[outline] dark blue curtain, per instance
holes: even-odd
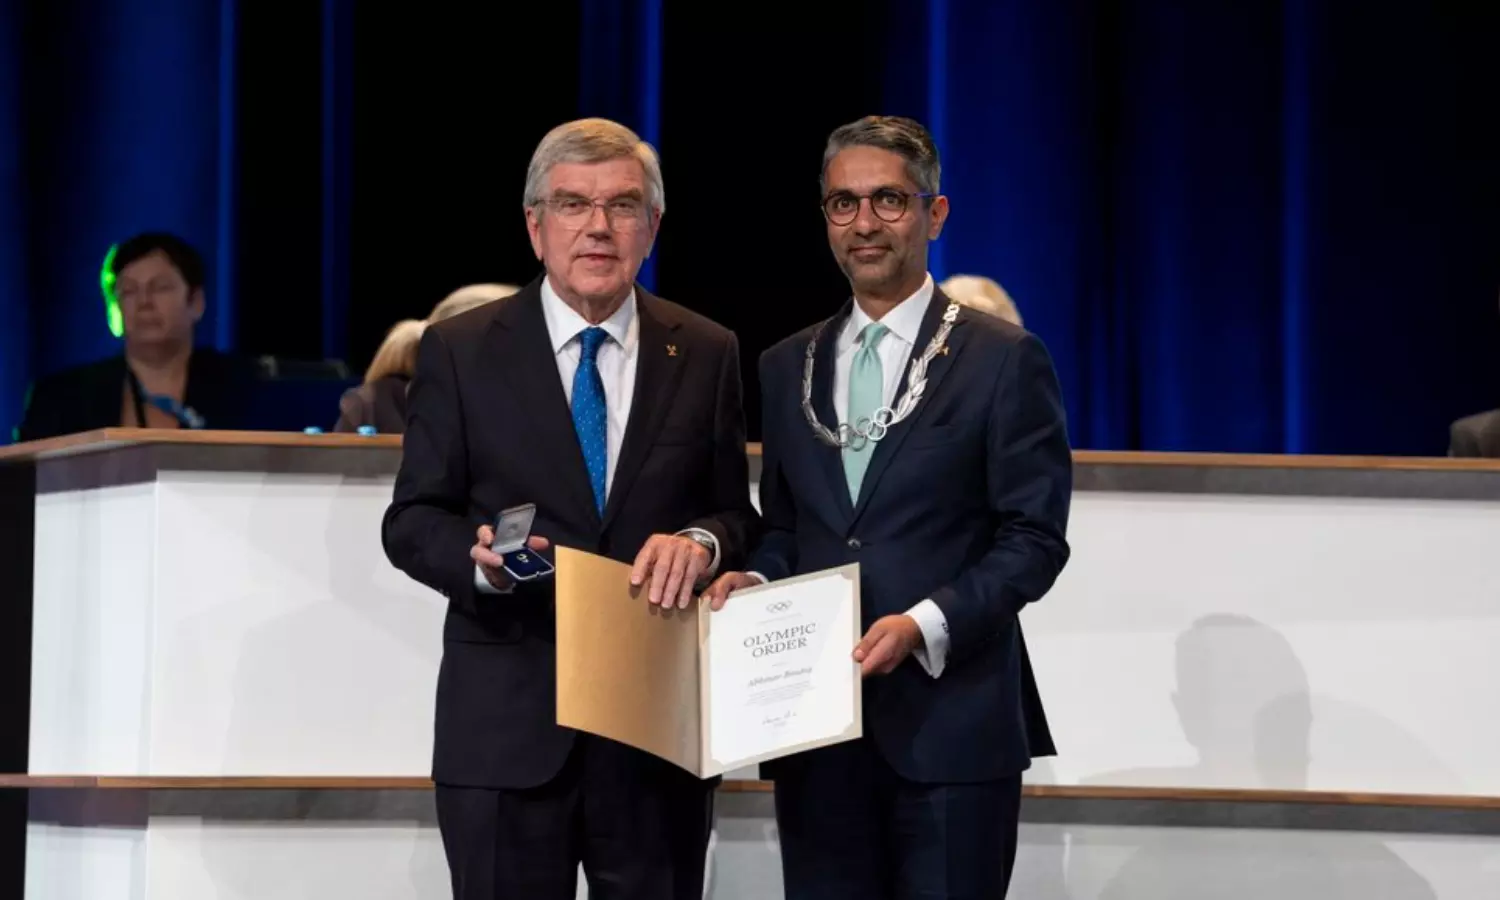
[[[322,322],[323,356],[328,359],[343,359],[347,356],[351,292],[351,205],[353,181],[354,0],[323,0],[321,61],[322,91],[321,123],[322,159]]]
[[[666,155],[661,145],[661,58],[663,50],[663,0],[580,0],[579,115],[609,118],[627,126]],[[649,290],[654,289],[656,261],[654,253],[645,263],[637,279]]]
[[[18,137],[22,131],[23,112],[21,91],[23,28],[20,3],[0,5],[0,324],[0,400],[0,444],[10,440],[12,425],[19,420],[30,366],[30,315],[27,292],[25,233],[26,179],[22,145]]]
[[[725,172],[724,130],[699,124],[762,106],[767,92],[847,118],[848,98],[884,95],[869,111],[902,112],[926,121],[938,139],[954,213],[932,259],[936,276],[973,272],[1000,280],[1056,355],[1079,448],[1442,454],[1451,419],[1500,404],[1500,129],[1491,59],[1500,39],[1500,5],[1463,3],[1122,4],[1095,0],[890,0],[883,36],[877,7],[852,3],[837,17],[789,6],[735,26],[766,38],[707,53],[669,25],[693,18],[695,5],[658,0],[583,0],[548,14],[547,33],[576,33],[577,51],[525,96],[499,89],[528,79],[505,69],[503,57],[427,90],[473,97],[449,116],[496,147],[482,171],[443,174],[510,203],[519,176],[494,167],[544,127],[579,114],[616,117],[659,146],[678,217],[667,217],[671,234],[730,226],[707,200],[755,189],[770,208],[809,209],[809,180],[747,185],[755,160]],[[259,92],[255,128],[236,109],[249,9],[234,0],[64,1],[0,6],[0,322],[0,429],[13,423],[29,376],[114,352],[96,279],[109,243],[146,227],[178,230],[205,250],[212,274],[205,342],[255,352],[284,335],[321,334],[310,346],[360,362],[399,310],[427,307],[451,279],[478,279],[482,258],[530,262],[520,226],[491,227],[499,247],[471,248],[458,231],[441,238],[474,260],[449,276],[433,270],[448,257],[403,235],[411,226],[391,185],[427,176],[398,162],[370,167],[388,145],[441,144],[444,134],[402,138],[403,120],[383,116],[413,68],[445,72],[441,48],[416,62],[367,51],[356,68],[350,0],[323,0],[321,17],[285,39],[313,33],[310,124],[279,133]],[[764,277],[730,280],[712,251],[668,254],[662,268],[674,295],[742,328],[747,372],[770,339],[803,324],[817,296],[741,295],[739,281],[823,285],[827,257],[768,250]],[[775,60],[780,23],[797,18],[802,45],[838,49],[845,66]],[[322,154],[307,190],[266,169],[290,143]],[[277,280],[287,254],[321,265],[321,286]],[[315,197],[317,214],[263,197],[265,185],[290,184]],[[826,133],[821,123],[784,140],[807,156]],[[382,230],[373,238],[348,211],[361,205]],[[548,85],[566,83],[567,99],[527,100]],[[695,62],[663,85],[673,55]],[[467,18],[451,14],[429,30],[460,29]],[[754,131],[778,142],[774,115]],[[473,157],[443,149],[432,166]],[[801,73],[790,88],[775,79],[783,69]],[[253,173],[262,189],[240,196]]]
[[[1492,9],[1458,4],[1360,4],[1358,9],[1330,3],[1118,4],[1016,0],[935,0],[924,5],[897,4],[893,33],[904,37],[903,62],[888,69],[890,107],[930,122],[944,157],[944,188],[955,209],[934,261],[935,275],[972,272],[1000,280],[1055,353],[1071,410],[1073,439],[1079,447],[1174,450],[1441,454],[1451,418],[1500,404],[1500,132],[1493,114],[1498,93],[1490,62],[1500,23]]]

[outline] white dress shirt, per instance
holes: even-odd
[[[922,286],[911,296],[896,306],[880,320],[889,330],[876,349],[881,362],[883,379],[882,405],[893,406],[904,379],[923,319],[934,297],[934,281],[929,273]],[[905,613],[916,621],[922,633],[924,645],[915,649],[912,654],[932,678],[938,678],[944,669],[950,642],[947,619],[932,599],[924,599]],[[835,412],[839,423],[847,420],[849,378],[854,357],[859,348],[859,333],[873,321],[856,302],[850,317],[836,336],[833,393]],[[757,573],[748,573],[764,581],[764,577]]]
[[[607,412],[607,431],[606,498],[613,483],[633,401],[639,346],[639,323],[634,290],[611,316],[599,324],[609,337],[599,347],[596,364],[604,389]],[[541,286],[541,303],[549,338],[566,398],[571,407],[574,380],[581,358],[581,334],[592,325],[559,297],[547,277]],[[706,574],[716,572],[720,556],[717,539],[710,532],[700,529],[691,529],[680,533],[697,535],[712,545],[712,560]],[[476,565],[476,585],[481,591],[496,593],[495,589]]]

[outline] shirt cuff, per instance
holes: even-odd
[[[916,621],[923,635],[924,645],[913,650],[913,655],[925,671],[935,680],[943,673],[950,642],[948,622],[940,608],[930,599],[924,599],[905,614]]]
[[[477,592],[489,594],[508,594],[512,593],[512,588],[508,588],[504,590],[497,589],[485,576],[480,566],[476,562],[475,567],[475,585]]]
[[[745,573],[747,576],[756,580],[761,584],[765,584],[768,583],[768,579],[761,573],[752,571]]]
[[[721,560],[720,547],[717,537],[709,531],[699,528],[691,528],[678,532],[678,536],[690,536],[710,544],[712,556],[711,562],[702,574],[701,579],[705,581],[715,576]]]

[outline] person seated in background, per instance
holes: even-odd
[[[1450,425],[1448,456],[1470,458],[1500,458],[1500,408],[1459,418]]]
[[[401,434],[405,429],[407,389],[416,367],[417,349],[426,326],[481,305],[517,293],[519,287],[500,284],[475,284],[460,288],[449,295],[434,308],[426,320],[404,320],[396,324],[388,333],[367,370],[362,384],[346,392],[340,399],[340,416],[334,428],[335,432],[354,432],[367,425],[379,433]]]
[[[1014,302],[1003,288],[995,281],[986,277],[970,275],[954,275],[943,281],[939,287],[946,296],[967,307],[982,311],[1019,326],[1023,326],[1023,320]]]
[[[115,357],[61,371],[34,383],[17,438],[27,441],[111,427],[236,429],[242,427],[255,370],[249,363],[194,344],[195,326],[205,313],[205,266],[199,253],[183,239],[168,233],[143,233],[120,243],[109,266],[123,323],[123,353]]]
[[[1449,457],[1500,458],[1500,408],[1462,418],[1454,422],[1450,428]]]

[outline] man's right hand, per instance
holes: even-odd
[[[762,579],[748,573],[738,572],[728,572],[718,577],[702,595],[709,600],[711,610],[716,611],[721,610],[732,592],[751,587],[757,586],[764,583]]]
[[[502,568],[504,558],[490,549],[494,539],[493,529],[486,524],[478,527],[476,544],[471,548],[471,557],[492,587],[499,591],[509,591],[513,585],[513,581]],[[533,534],[527,541],[527,546],[534,551],[543,551],[551,545],[545,538]]]

